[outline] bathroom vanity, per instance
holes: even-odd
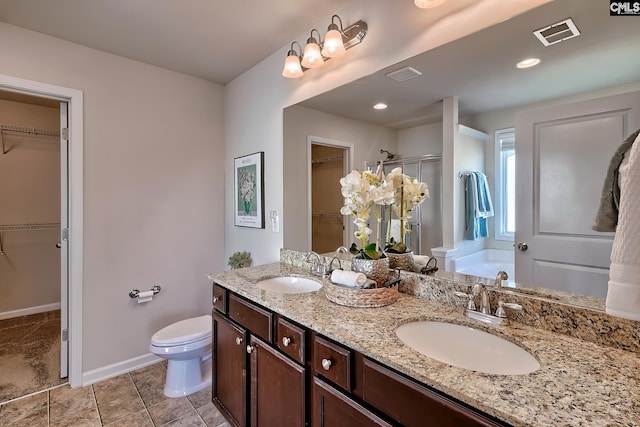
[[[285,263],[275,263],[241,270],[216,273],[209,276],[213,283],[213,401],[233,425],[385,426],[390,425],[419,426],[509,425],[526,426],[562,425],[631,425],[640,418],[640,361],[637,352],[619,349],[513,322],[508,326],[485,326],[465,317],[460,307],[404,293],[397,302],[382,308],[354,308],[337,305],[327,300],[323,289],[308,293],[287,294],[259,289],[255,284],[267,277],[294,276],[323,281],[308,273],[308,269]],[[403,344],[394,332],[399,326],[417,320],[435,320],[465,325],[486,331],[515,343],[535,356],[540,363],[540,370],[524,375],[491,375],[455,367],[425,356]]]

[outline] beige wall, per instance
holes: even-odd
[[[221,86],[209,82],[95,50],[9,25],[0,22],[0,74],[82,90],[84,94],[84,252],[83,279],[83,373],[98,370],[147,354],[151,335],[171,322],[209,312],[211,289],[206,273],[225,268],[223,216],[224,160],[223,91]],[[146,290],[159,283],[164,290],[151,302],[140,306],[127,296],[130,289]]]
[[[60,146],[58,137],[32,135],[10,132],[6,132],[4,137],[7,154],[0,157],[0,225],[60,223]],[[59,239],[59,228],[46,230],[2,232],[4,255],[0,255],[0,318],[27,314],[24,310],[60,304],[60,252],[55,246]],[[0,99],[0,124],[56,131],[60,128],[60,113],[58,109]]]
[[[428,154],[441,154],[443,145],[443,129],[442,122],[435,123],[404,129],[398,131],[398,153],[399,157],[407,157],[420,156]]]
[[[305,251],[311,250],[308,233],[310,226],[310,214],[307,201],[308,171],[307,136],[314,136],[353,144],[354,169],[363,170],[366,162],[381,159],[379,150],[383,148],[395,153],[397,149],[397,132],[391,129],[326,113],[300,106],[293,106],[284,109],[284,163],[288,166],[283,169],[284,183],[284,212],[282,216],[284,236],[284,247]]]

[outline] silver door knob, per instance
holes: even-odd
[[[289,337],[284,337],[283,336],[282,341],[283,346],[288,347],[291,343],[291,338]]]
[[[520,251],[527,251],[528,247],[527,243],[521,242],[517,244],[517,249]]]
[[[236,337],[235,341],[237,345],[241,345],[243,342],[243,341],[242,337]]]
[[[330,368],[332,364],[331,360],[327,359],[322,359],[321,364],[324,370],[328,371]]]
[[[251,354],[256,348],[255,346],[251,345],[247,345],[246,350],[248,354]]]
[[[61,248],[62,246],[60,242],[56,243],[56,248]]]

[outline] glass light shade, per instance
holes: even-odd
[[[298,78],[302,77],[303,73],[301,66],[300,61],[297,55],[288,55],[285,61],[284,70],[283,68],[282,76],[288,78]]]
[[[446,0],[415,0],[415,4],[417,7],[426,9],[430,8],[434,8],[439,6],[443,4]]]
[[[329,58],[333,58],[341,56],[345,54],[346,50],[343,43],[343,39],[341,34],[338,30],[334,29],[327,32],[324,43],[322,51],[322,56]]]
[[[309,68],[316,68],[322,66],[324,62],[318,44],[314,41],[308,42],[304,49],[303,57],[302,62],[302,66]]]

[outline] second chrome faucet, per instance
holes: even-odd
[[[498,301],[497,307],[494,314],[492,314],[489,293],[487,288],[484,284],[478,283],[471,288],[471,293],[467,294],[460,292],[454,292],[458,296],[468,298],[464,313],[467,317],[486,323],[497,325],[504,325],[508,324],[508,320],[505,309],[522,310],[522,305],[511,303],[506,303],[502,301]],[[476,304],[477,296],[480,300],[479,308]]]

